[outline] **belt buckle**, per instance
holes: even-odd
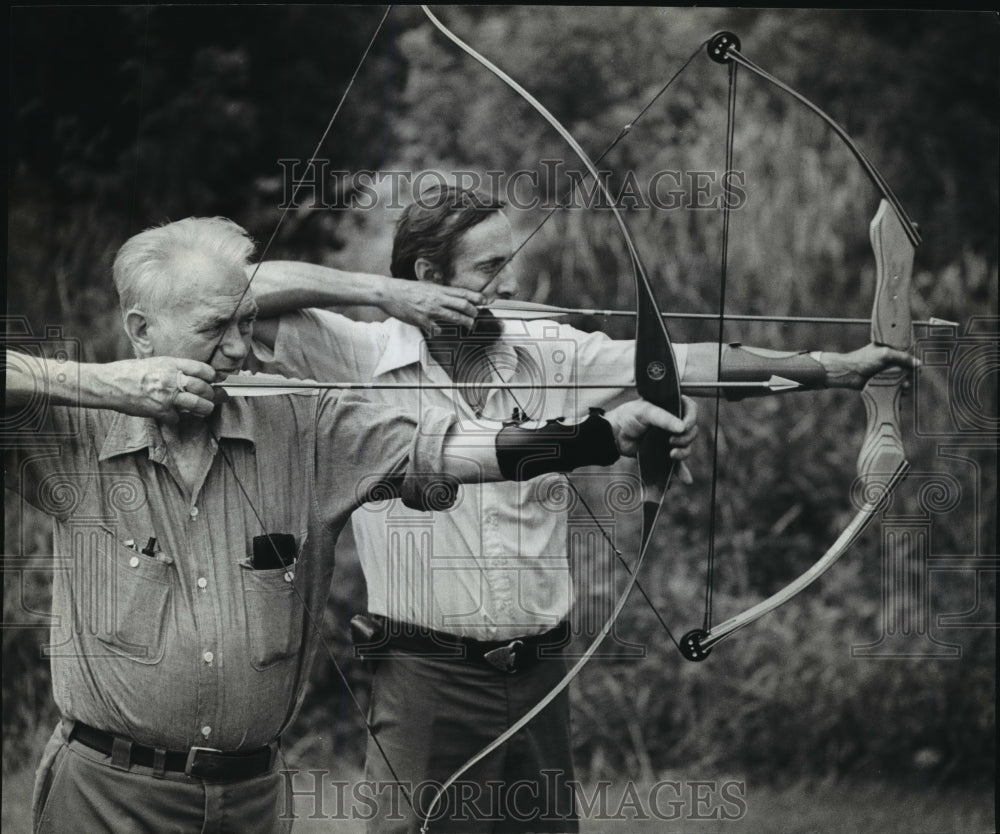
[[[221,749],[197,746],[189,748],[184,771],[187,776],[198,775],[191,772],[196,764],[196,760],[199,753],[221,753]]]
[[[517,670],[516,665],[516,653],[519,649],[524,647],[523,641],[519,639],[515,639],[507,645],[488,651],[483,654],[483,658],[491,665],[499,670],[513,675]]]

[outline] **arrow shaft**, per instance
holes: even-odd
[[[241,393],[257,390],[267,391],[328,390],[412,390],[416,389],[441,390],[469,390],[502,389],[506,390],[563,389],[597,390],[627,386],[623,382],[595,383],[558,383],[543,385],[532,383],[493,383],[457,382],[444,384],[355,382],[319,382],[299,380],[261,381],[245,380],[215,383],[214,387]],[[777,382],[772,379],[767,381],[726,381],[682,382],[681,387],[688,389],[721,388],[742,388],[780,390],[797,387],[797,383],[787,381]]]
[[[480,306],[480,310],[492,312],[499,318],[511,318],[510,313],[519,313],[521,318],[541,318],[547,316],[580,315],[603,317],[636,317],[635,311],[589,308],[567,308],[545,305],[534,305],[528,306],[506,305],[500,306],[496,305]],[[743,314],[726,314],[725,319],[731,321],[834,324],[844,324],[869,326],[871,322],[870,318],[808,316],[774,316]],[[718,321],[719,315],[711,313],[686,313],[669,312],[660,314],[666,319]],[[917,320],[912,324],[922,326],[959,326],[956,322],[935,318],[924,320]]]

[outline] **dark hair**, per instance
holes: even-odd
[[[417,259],[422,257],[433,263],[443,274],[446,281],[450,281],[453,274],[454,249],[461,236],[467,231],[485,220],[492,214],[503,209],[505,204],[485,192],[448,186],[433,186],[420,194],[404,211],[395,228],[390,270],[392,277],[416,280],[415,265]]]

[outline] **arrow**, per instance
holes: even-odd
[[[562,307],[535,302],[498,299],[490,305],[479,306],[479,310],[492,313],[496,318],[503,319],[535,320],[568,315],[581,315],[605,317],[635,317],[635,311]],[[773,322],[870,325],[870,319],[809,316],[773,316],[738,314],[726,314],[725,319],[735,321],[773,321]],[[718,315],[711,313],[662,313],[663,318],[718,321]],[[913,321],[913,325],[959,327],[958,323],[934,317],[927,320]]]
[[[626,383],[560,383],[545,385],[530,383],[494,383],[456,382],[444,384],[426,383],[366,382],[318,382],[306,380],[292,380],[248,375],[230,376],[212,387],[221,389],[231,396],[251,397],[284,394],[304,394],[320,390],[471,390],[478,391],[492,389],[514,390],[559,389],[577,389],[582,390],[626,387]],[[765,389],[774,392],[786,391],[801,387],[798,382],[774,375],[765,381],[726,381],[682,382],[680,387],[688,389],[724,388],[747,389]]]

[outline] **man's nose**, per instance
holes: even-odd
[[[512,269],[509,265],[503,271],[499,277],[496,293],[497,297],[501,299],[510,299],[517,295],[519,288],[519,282],[516,269]]]
[[[230,359],[241,359],[245,358],[249,351],[249,344],[250,338],[249,334],[244,335],[235,323],[227,329],[227,331],[219,349]]]

